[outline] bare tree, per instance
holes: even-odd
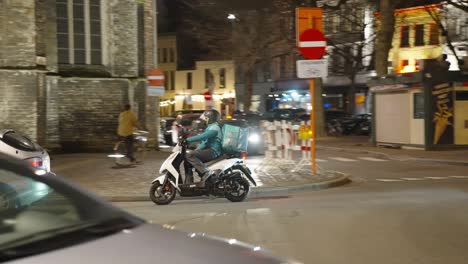
[[[244,109],[249,110],[251,105],[251,100],[253,89],[253,78],[255,70],[255,65],[264,62],[270,61],[271,59],[282,55],[291,53],[294,48],[287,36],[282,35],[280,27],[281,23],[281,16],[275,15],[280,11],[274,6],[268,8],[253,10],[232,10],[222,3],[215,3],[208,0],[199,0],[195,3],[190,1],[183,2],[193,11],[187,13],[192,14],[186,18],[191,27],[186,27],[188,33],[194,36],[198,41],[200,46],[207,51],[208,57],[216,59],[232,59],[243,76],[244,82],[244,98],[243,96]],[[227,16],[230,11],[236,16],[228,21]]]
[[[325,30],[328,43],[328,54],[330,57],[330,72],[334,75],[342,75],[347,77],[350,81],[350,86],[347,91],[348,113],[354,113],[355,107],[356,78],[359,73],[368,70],[374,66],[370,64],[374,55],[374,49],[376,34],[373,30],[374,20],[370,14],[373,9],[368,7],[367,3],[359,3],[349,1],[345,4],[342,4],[341,8],[337,10],[326,11]]]

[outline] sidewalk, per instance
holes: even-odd
[[[169,156],[170,152],[166,151],[149,151],[143,163],[135,166],[134,168],[116,168],[113,159],[107,157],[107,153],[95,153],[61,154],[52,155],[52,159],[51,163],[52,171],[74,182],[108,200],[115,201],[149,201],[149,189],[152,182],[159,174],[159,169],[164,160]],[[263,162],[263,156],[257,156],[246,159],[246,163],[253,173],[258,186],[251,191],[251,197],[276,193],[309,189],[322,189],[337,186],[349,182],[348,176],[338,172],[322,171],[316,175],[312,175],[310,171],[303,171],[292,173],[285,167],[280,168],[276,166],[267,166],[263,171],[254,171]]]
[[[457,165],[468,166],[468,149],[460,150],[444,150],[430,151],[411,149],[396,149],[381,147],[373,147],[369,137],[361,136],[345,136],[343,137],[326,137],[317,139],[317,147],[318,151],[323,150],[331,150],[348,152],[373,154],[374,156],[395,160],[404,161],[433,162]]]

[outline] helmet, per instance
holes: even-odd
[[[220,115],[218,111],[213,109],[209,110],[206,110],[202,115],[200,118],[203,119],[204,117],[208,118],[207,124],[211,124],[215,122],[218,122],[219,120]]]

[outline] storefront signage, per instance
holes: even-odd
[[[397,90],[408,89],[409,87],[408,85],[402,84],[392,84],[388,85],[384,85],[374,86],[370,88],[370,91],[373,92],[392,91]]]
[[[326,59],[322,59],[324,60],[298,60],[297,63],[297,74],[298,78],[309,79],[314,78],[318,78],[327,77],[328,75],[328,64]]]
[[[454,109],[453,94],[454,90],[451,83],[443,83],[434,85],[432,90],[434,113],[433,119],[434,135],[433,140],[433,144],[454,144],[454,130],[453,126],[454,114]]]

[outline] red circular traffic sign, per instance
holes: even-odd
[[[208,91],[207,90],[204,94],[204,97],[206,101],[208,101],[212,100],[212,96],[210,92]]]
[[[164,86],[165,78],[163,72],[157,69],[153,69],[148,72],[147,77],[148,83],[152,86]]]
[[[308,59],[314,60],[315,59],[321,59],[325,53],[326,47],[327,46],[326,39],[322,32],[315,29],[308,29],[301,34],[298,43],[298,49],[303,56]]]

